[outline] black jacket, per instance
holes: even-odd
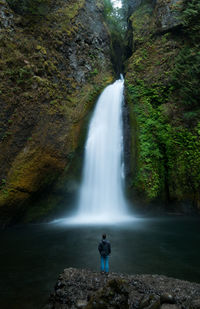
[[[104,257],[108,256],[111,252],[111,247],[110,242],[104,239],[103,238],[99,244],[98,248],[100,255]]]

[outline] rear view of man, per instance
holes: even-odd
[[[107,275],[109,272],[109,255],[111,252],[111,247],[110,242],[106,240],[106,234],[104,234],[103,233],[101,242],[99,244],[98,248],[101,258],[101,272],[104,273],[104,271]]]

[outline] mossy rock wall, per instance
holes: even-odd
[[[141,199],[146,201],[147,205],[152,201],[159,201],[162,208],[164,204],[168,209],[177,211],[179,209],[188,212],[193,209],[200,210],[199,194],[200,190],[200,125],[199,88],[197,84],[200,72],[199,61],[199,27],[200,7],[198,1],[194,0],[190,2],[184,1],[163,1],[140,1],[134,9],[130,18],[132,29],[128,30],[132,33],[133,41],[133,54],[127,62],[126,71],[126,92],[129,109],[132,134],[131,158],[132,166],[132,175],[129,180],[130,185],[129,190],[131,195],[136,190]]]
[[[103,24],[102,12],[103,8],[102,1],[83,0],[77,1],[73,0],[61,1],[44,1],[47,8],[44,14],[23,9],[22,4],[18,7],[19,1],[14,1],[12,6],[10,1],[0,1],[0,55],[0,102],[1,106],[0,115],[0,205],[0,221],[4,223],[15,222],[22,219],[28,215],[30,205],[29,201],[38,193],[55,183],[60,176],[68,171],[73,163],[72,156],[76,151],[79,145],[85,119],[94,104],[97,97],[102,89],[112,81],[113,75],[109,47],[109,37]],[[41,211],[41,216],[50,211],[47,204]],[[33,4],[38,1],[24,1]]]

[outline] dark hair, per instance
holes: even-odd
[[[105,239],[106,239],[106,234],[104,234],[106,233],[102,234],[102,238]]]

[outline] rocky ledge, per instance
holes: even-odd
[[[137,309],[200,309],[200,284],[198,284],[158,275],[127,275],[114,273],[110,273],[108,276],[95,272],[83,269],[67,268],[59,277],[55,287],[55,291],[50,295],[49,302],[45,307],[45,309],[66,309],[70,308],[99,309],[128,309],[126,308]]]

